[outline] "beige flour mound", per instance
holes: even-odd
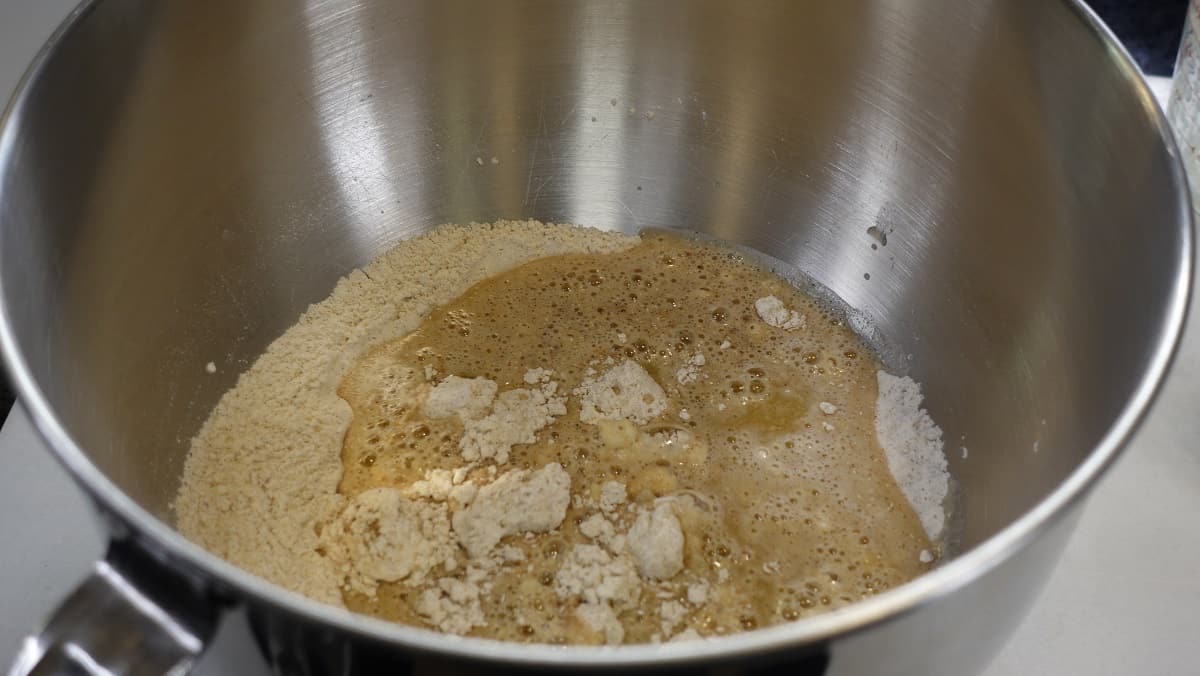
[[[334,566],[338,556],[321,556],[321,527],[343,515],[339,525],[362,526],[354,517],[374,506],[362,504],[343,516],[348,501],[336,491],[342,476],[341,446],[352,417],[351,408],[336,394],[337,385],[360,354],[373,344],[409,333],[432,308],[451,301],[475,283],[534,259],[558,254],[619,251],[637,244],[639,238],[572,226],[543,224],[535,221],[506,221],[487,225],[443,226],[420,238],[404,242],[376,260],[342,279],[328,299],[310,307],[297,324],[276,340],[220,401],[193,441],[175,506],[179,532],[230,562],[281,586],[329,604],[344,605],[340,587],[347,574]],[[473,607],[478,601],[448,582],[424,603],[434,621],[448,603]],[[402,504],[399,497],[387,492],[375,498]],[[385,578],[413,572],[399,569],[384,571]],[[420,553],[440,551],[440,543],[433,542]],[[484,455],[505,449],[472,449]],[[379,546],[393,546],[385,532]]]
[[[455,634],[552,644],[650,642],[724,634],[826,612],[900,584],[929,568],[940,549],[928,536],[942,529],[940,510],[946,479],[939,432],[923,409],[917,383],[883,374],[838,317],[782,280],[717,247],[659,234],[633,237],[527,222],[443,228],[404,244],[340,283],[330,299],[311,308],[222,399],[194,442],[177,506],[181,531],[232,562],[311,597],[380,618]]]

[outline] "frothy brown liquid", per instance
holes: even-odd
[[[907,581],[927,569],[918,553],[933,548],[890,474],[874,433],[877,363],[836,315],[781,279],[725,248],[666,235],[647,235],[641,244],[623,252],[546,257],[479,283],[456,300],[433,311],[414,332],[364,354],[338,390],[355,413],[343,447],[344,476],[338,490],[349,497],[378,486],[406,487],[434,468],[452,469],[464,465],[457,444],[463,428],[457,418],[426,419],[421,406],[431,386],[425,374],[487,377],[505,390],[525,386],[521,378],[529,368],[552,368],[561,393],[570,393],[593,369],[604,371],[605,360],[633,359],[650,373],[669,395],[669,410],[638,430],[627,423],[580,423],[578,399],[570,397],[565,414],[539,433],[537,443],[514,447],[505,470],[561,463],[571,478],[571,493],[595,500],[604,481],[625,482],[632,502],[648,505],[658,496],[692,495],[679,514],[685,537],[684,570],[669,580],[644,584],[639,606],[620,611],[626,642],[643,642],[691,627],[705,636],[761,627],[837,608]],[[585,538],[578,526],[594,509],[571,507],[560,529],[530,538],[515,536],[504,541],[524,551],[527,564],[497,570],[482,606],[488,623],[472,634],[506,640],[559,643],[597,642],[600,637],[574,618],[575,602],[557,599],[552,583],[563,555]],[[345,601],[351,609],[386,619],[424,626],[412,606],[419,593],[400,582],[383,584],[374,599],[347,591]],[[756,315],[754,301],[772,294],[808,318],[806,327],[792,332],[769,326]],[[688,588],[701,583],[710,589],[702,603],[689,602],[687,615],[671,628],[662,626],[661,603],[686,600]],[[680,372],[697,353],[704,356],[693,382],[680,383]],[[837,406],[832,415],[821,410],[822,401]]]

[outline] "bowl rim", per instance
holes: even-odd
[[[0,292],[0,350],[12,382],[37,431],[72,478],[109,513],[149,539],[141,543],[207,577],[206,582],[259,604],[280,609],[309,622],[332,627],[358,637],[416,651],[518,666],[666,666],[709,659],[731,658],[773,651],[815,649],[827,640],[862,631],[927,606],[967,585],[1003,563],[1065,515],[1109,467],[1139,427],[1161,389],[1177,351],[1187,318],[1194,266],[1194,244],[1190,192],[1178,148],[1164,114],[1130,56],[1108,28],[1082,0],[1061,0],[1109,50],[1115,67],[1133,95],[1139,99],[1170,160],[1170,179],[1176,190],[1175,219],[1183,247],[1173,265],[1178,270],[1153,353],[1135,388],[1092,452],[1064,481],[1030,510],[969,551],[904,585],[838,610],[771,627],[697,641],[605,647],[524,644],[450,635],[360,615],[304,597],[236,567],[192,542],[132,500],[99,470],[66,431],[34,378],[16,338],[5,296]],[[22,77],[0,119],[0,178],[10,170],[13,147],[32,86],[62,43],[96,7],[101,0],[83,0],[52,33]]]

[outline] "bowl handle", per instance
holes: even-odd
[[[12,676],[68,676],[98,675],[145,676],[180,675],[188,673],[210,640],[216,625],[218,606],[197,582],[157,561],[133,544],[113,541],[105,558],[95,564],[89,576],[57,607],[40,633],[26,637],[8,674]]]

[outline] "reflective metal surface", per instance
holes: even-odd
[[[364,640],[401,661],[423,656],[545,665],[654,665],[788,654],[829,655],[828,674],[889,664],[889,673],[968,673],[983,664],[1035,594],[1068,529],[1064,518],[1138,423],[1166,368],[1184,316],[1192,248],[1187,198],[1175,151],[1157,108],[1124,55],[1079,6],[1042,0],[858,0],[834,3],[620,2],[149,2],[111,0],[87,5],[51,44],[7,114],[0,138],[0,335],[13,376],[41,431],[109,516],[118,536],[258,611],[269,643],[320,674],[348,668]],[[188,440],[236,375],[345,272],[438,223],[529,217],[632,231],[648,227],[691,228],[757,249],[805,270],[860,311],[895,363],[925,384],[928,406],[946,433],[952,470],[962,486],[958,537],[965,554],[929,576],[840,613],[701,644],[607,650],[534,648],[448,638],[351,616],[286,594],[219,561],[179,538],[166,524]]]
[[[90,576],[59,608],[40,634],[26,639],[9,672],[9,676],[49,676],[69,674],[104,676],[123,674],[134,676],[188,673],[212,635],[217,608],[201,586],[194,585],[170,569],[150,560],[139,549],[118,544],[111,549],[107,558],[96,563]]]

